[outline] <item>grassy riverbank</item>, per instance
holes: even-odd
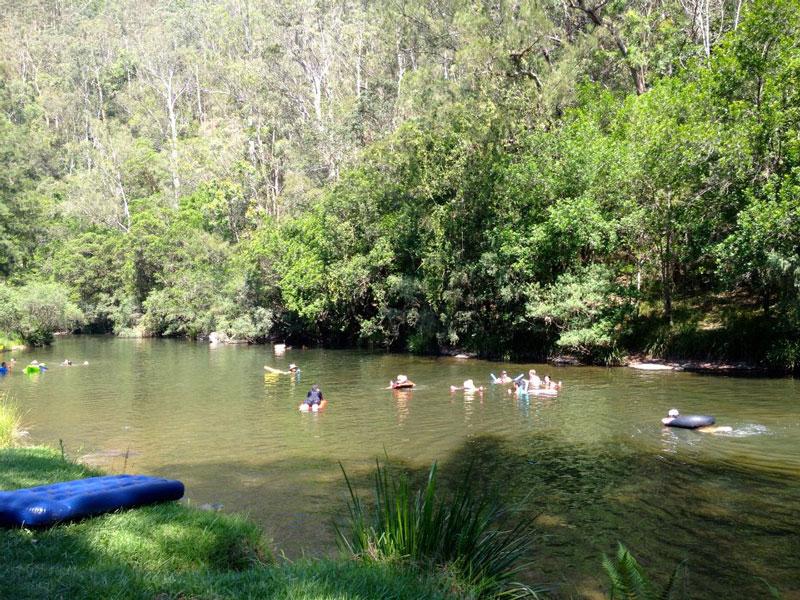
[[[290,563],[276,561],[274,552],[258,527],[242,517],[199,510],[176,502],[116,513],[40,530],[16,529],[0,531],[0,598],[32,598],[243,598],[248,597],[308,599],[329,598],[447,598],[446,583],[409,569],[385,564],[365,564],[355,560],[307,560]],[[96,471],[63,459],[57,451],[45,448],[0,449],[0,489],[7,490],[96,475]]]

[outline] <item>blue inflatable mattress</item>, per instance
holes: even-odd
[[[11,491],[0,491],[0,526],[24,526],[28,527],[45,526],[62,521],[78,519],[123,508],[130,508],[147,504],[180,499],[184,493],[184,485],[179,481],[140,475],[115,475],[89,478]]]

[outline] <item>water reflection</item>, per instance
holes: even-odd
[[[410,414],[410,406],[413,395],[411,390],[393,389],[391,393],[395,404],[397,416],[397,421],[398,425],[402,426]]]

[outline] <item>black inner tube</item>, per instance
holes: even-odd
[[[715,424],[715,419],[713,416],[703,415],[682,415],[673,419],[667,426],[680,428],[693,429],[713,425]]]

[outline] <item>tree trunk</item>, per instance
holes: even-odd
[[[664,317],[672,327],[673,323],[672,300],[672,235],[671,192],[667,192],[667,196],[665,230],[665,239],[664,250],[662,258],[662,280],[664,311]]]

